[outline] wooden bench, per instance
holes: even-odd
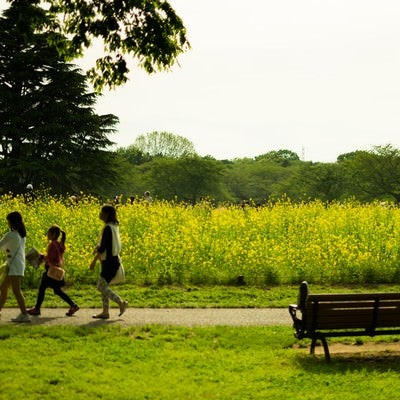
[[[289,312],[293,320],[293,326],[295,330],[295,337],[299,339],[307,338],[311,339],[310,354],[314,354],[315,347],[317,340],[321,340],[326,360],[331,361],[326,337],[371,336],[400,334],[400,293],[367,293],[361,294],[353,293],[331,294],[310,294],[307,282],[302,282],[299,289],[298,304],[289,305]]]

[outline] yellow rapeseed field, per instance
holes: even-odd
[[[399,253],[400,249],[400,210],[395,206],[384,204],[359,204],[354,202],[325,204],[321,202],[298,204],[287,200],[257,208],[232,206],[214,207],[207,203],[192,206],[159,201],[150,204],[142,202],[118,205],[118,215],[123,246],[122,258],[127,274],[128,282],[139,284],[234,284],[241,274],[247,284],[261,286],[266,284],[297,283],[303,280],[318,283],[400,283]],[[58,198],[43,194],[32,203],[26,203],[22,197],[0,196],[0,233],[4,234],[8,229],[5,217],[9,211],[17,210],[21,212],[25,220],[28,233],[27,240],[27,249],[33,246],[44,252],[47,244],[45,233],[51,224],[56,223],[67,232],[67,250],[65,256],[65,265],[70,283],[90,283],[96,280],[96,275],[89,271],[88,267],[102,227],[99,217],[101,200],[89,196],[81,198],[79,204],[73,205],[68,198]],[[37,285],[40,273],[29,266],[26,270],[25,284]]]

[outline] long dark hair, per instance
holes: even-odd
[[[61,233],[61,243],[63,243],[64,244],[66,240],[66,235],[65,231],[61,230],[61,228],[57,225],[53,224],[48,230],[51,234],[55,236],[56,239],[58,239]]]
[[[105,221],[106,223],[110,223],[119,224],[119,222],[117,218],[116,210],[114,206],[106,204],[102,206],[101,211],[105,216]]]
[[[6,218],[9,223],[11,230],[16,230],[22,238],[26,237],[26,228],[22,218],[22,216],[18,211],[14,211],[10,213],[9,213]]]

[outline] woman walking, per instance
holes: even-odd
[[[25,266],[25,253],[26,231],[22,216],[19,212],[13,211],[6,216],[6,217],[10,231],[0,240],[0,250],[5,250],[7,255],[7,274],[0,286],[0,317],[1,315],[1,311],[7,299],[8,291],[9,287],[11,286],[19,307],[20,309],[20,313],[16,318],[12,318],[12,322],[30,322],[30,318],[26,310],[25,300],[21,288],[22,277],[24,276]]]
[[[46,290],[48,287],[52,288],[54,293],[71,306],[65,316],[73,316],[79,309],[78,305],[72,301],[72,300],[61,288],[66,285],[64,278],[57,280],[48,276],[49,267],[62,267],[64,263],[63,255],[65,251],[65,247],[66,235],[64,231],[62,231],[58,225],[52,225],[47,232],[47,237],[50,242],[47,247],[47,255],[41,255],[41,260],[45,262],[45,271],[42,276],[35,307],[28,310],[29,315],[38,316],[41,314],[41,306],[44,300]],[[61,240],[57,239],[61,236]]]
[[[100,218],[105,224],[101,234],[100,242],[95,251],[95,256],[90,265],[90,270],[94,269],[97,261],[101,259],[101,270],[98,282],[97,289],[101,292],[103,309],[101,313],[93,316],[93,318],[106,319],[110,318],[109,309],[109,303],[110,299],[119,304],[119,317],[127,310],[128,303],[125,301],[108,286],[115,276],[121,263],[120,258],[121,244],[119,232],[119,224],[116,213],[115,207],[111,205],[104,205],[101,209]]]

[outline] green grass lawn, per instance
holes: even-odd
[[[149,326],[125,328],[109,325],[88,328],[23,326],[8,326],[0,326],[0,368],[1,384],[0,399],[14,400],[49,399],[192,399],[294,399],[382,399],[397,398],[400,387],[399,375],[400,371],[400,355],[387,353],[370,356],[346,357],[336,354],[328,365],[322,356],[310,357],[306,348],[298,349],[291,329],[287,327],[248,327],[244,328],[224,327],[188,328],[159,326],[155,325]]]
[[[396,398],[400,389],[400,355],[396,352],[384,352],[352,355],[332,354],[332,363],[326,364],[323,354],[312,358],[308,353],[309,340],[298,342],[293,335],[293,329],[289,327],[201,327],[190,328],[152,325],[126,328],[112,324],[89,327],[52,327],[23,325],[0,325],[0,399],[110,399],[291,399],[381,399]],[[135,307],[286,307],[297,300],[297,286],[281,286],[266,288],[236,287],[137,287],[122,285],[115,289]],[[67,287],[70,295],[83,307],[100,306],[100,295],[93,286]],[[398,286],[326,287],[313,285],[310,290],[318,292],[398,291]],[[65,306],[49,289],[44,305],[48,307]],[[25,289],[27,305],[34,305],[37,290]],[[330,344],[337,342],[363,342],[366,338],[329,339]],[[15,306],[15,300],[11,292],[6,306]],[[385,338],[386,341],[394,341],[399,338]]]

